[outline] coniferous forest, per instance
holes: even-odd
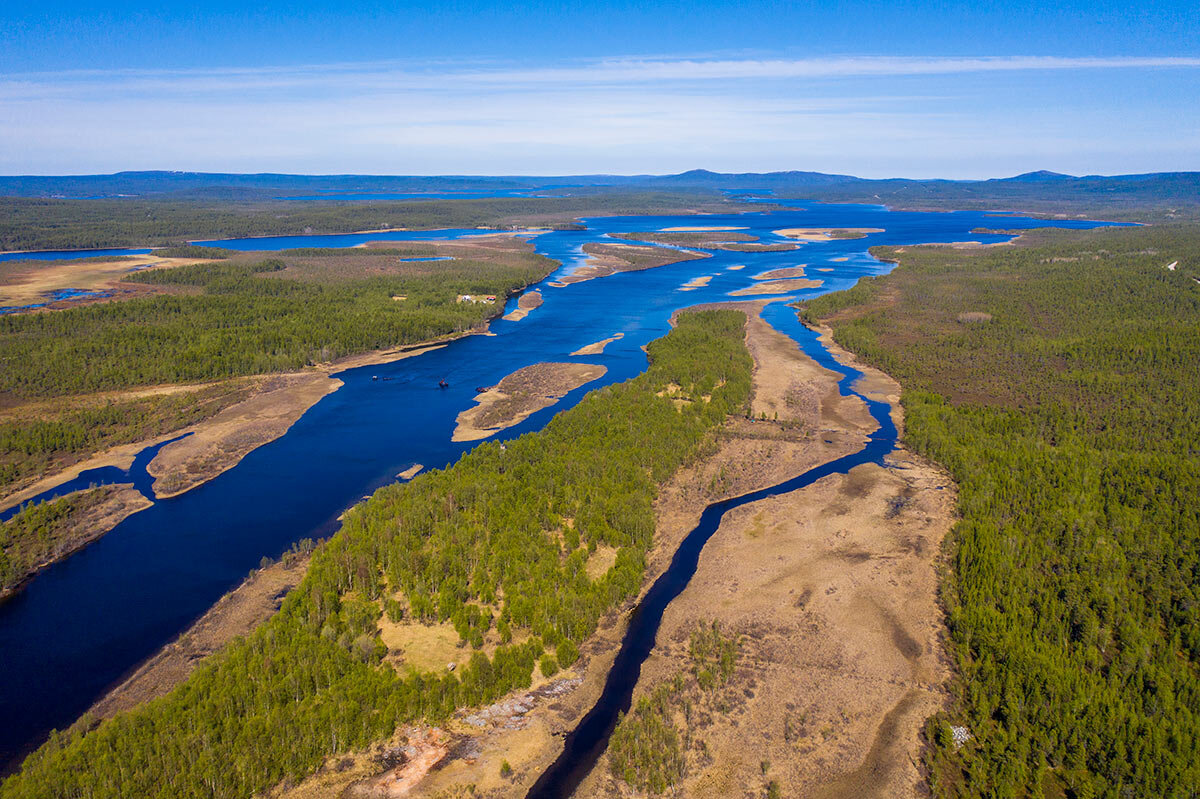
[[[837,341],[897,378],[903,386],[907,446],[948,467],[959,486],[960,519],[947,542],[948,563],[942,590],[957,673],[952,708],[929,723],[927,762],[932,789],[938,797],[1195,797],[1200,789],[1200,401],[1200,231],[1184,227],[1029,233],[1017,246],[968,251],[937,247],[874,252],[900,264],[892,273],[807,303],[805,318],[831,324]],[[950,727],[963,726],[971,737],[959,748]]]
[[[574,408],[558,415],[543,429],[506,444],[484,443],[447,469],[421,475],[408,484],[387,486],[346,515],[342,529],[316,552],[304,582],[287,596],[280,612],[250,635],[231,644],[165,697],[93,726],[55,735],[0,787],[2,797],[243,797],[312,772],[328,756],[389,736],[400,724],[417,719],[443,720],[458,707],[485,704],[515,688],[529,686],[535,664],[549,652],[563,668],[578,658],[577,645],[594,630],[600,617],[638,592],[654,530],[653,500],[658,486],[713,444],[712,432],[729,414],[746,412],[752,363],[743,343],[744,314],[730,310],[681,314],[674,332],[648,346],[650,366],[640,377],[590,393]],[[468,666],[455,672],[400,674],[384,660],[378,622],[383,613],[452,623],[475,652]],[[601,577],[590,579],[585,568],[589,554],[602,544],[617,549],[615,563]],[[712,401],[676,406],[662,391],[671,383]],[[489,657],[481,648],[483,633],[494,629],[501,642]]]

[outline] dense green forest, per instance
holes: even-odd
[[[383,274],[352,279],[294,280],[270,275],[288,267],[287,259],[273,258],[255,263],[229,261],[131,273],[124,280],[163,287],[176,292],[53,312],[0,316],[0,334],[7,366],[0,373],[0,392],[28,398],[123,388],[140,385],[221,379],[233,376],[292,370],[351,354],[423,341],[475,327],[499,309],[491,306],[456,302],[457,294],[507,294],[548,274],[557,264],[531,253],[519,254],[507,263],[461,259],[438,263],[437,271],[417,276]]]
[[[641,377],[589,393],[577,406],[556,416],[544,429],[510,442],[482,444],[449,468],[421,475],[408,484],[387,486],[346,515],[342,529],[316,552],[304,582],[287,596],[279,613],[246,638],[235,641],[164,698],[85,730],[55,735],[0,787],[2,797],[245,797],[281,781],[310,774],[328,756],[389,736],[403,721],[445,719],[456,707],[478,705],[529,684],[535,665],[548,650],[563,668],[578,658],[577,644],[593,632],[600,617],[638,592],[654,530],[653,502],[657,489],[679,468],[714,446],[713,431],[731,414],[746,412],[752,363],[743,343],[745,316],[737,311],[680,314],[675,331],[647,346],[651,365]],[[377,624],[382,614],[453,622],[474,653],[468,667],[453,672],[401,675],[385,662]],[[595,581],[586,572],[588,557],[601,543],[618,549],[614,565]],[[661,392],[672,382],[712,401],[678,408]],[[481,649],[485,634],[496,646],[490,658]]]
[[[961,518],[948,541],[950,567],[942,585],[957,673],[952,708],[929,723],[928,776],[937,797],[1196,797],[1200,788],[1200,385],[1200,228],[1181,226],[1030,233],[1016,246],[969,252],[940,248],[874,251],[901,264],[891,273],[806,304],[805,317],[831,323],[837,340],[902,382],[907,446],[948,467],[958,484]],[[963,725],[973,737],[959,749],[953,744],[950,725]]]
[[[70,200],[8,197],[0,198],[0,250],[74,249],[171,245],[193,240],[315,233],[345,233],[359,230],[571,225],[577,216],[644,214],[704,209],[727,211],[736,204],[705,191],[699,197],[695,191],[639,191],[564,198],[523,198],[364,202],[229,202],[123,199]]]

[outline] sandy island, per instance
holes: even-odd
[[[422,464],[413,464],[413,465],[397,474],[397,478],[404,480],[410,480],[418,474],[424,467]]]
[[[537,411],[554,404],[571,390],[597,379],[607,373],[607,368],[601,365],[573,363],[537,363],[523,368],[503,378],[498,385],[475,396],[477,405],[460,413],[452,437],[455,442],[480,440],[519,423]]]
[[[806,289],[819,287],[823,284],[823,280],[802,279],[780,280],[763,282],[730,292],[730,296],[749,296],[779,294],[784,294]]]
[[[695,252],[651,245],[642,245],[604,242],[589,242],[584,244],[582,250],[588,257],[584,264],[549,285],[559,287],[592,279],[610,276],[619,272],[636,271],[664,266],[683,261],[711,257],[709,253]]]
[[[680,287],[680,291],[689,291],[706,286],[712,280],[713,276],[709,275],[692,278]]]
[[[517,308],[502,317],[506,321],[519,321],[525,318],[529,313],[542,305],[544,300],[542,294],[537,290],[533,290],[522,294],[518,299]]]
[[[786,228],[773,231],[777,235],[802,241],[821,242],[837,240],[865,238],[869,234],[886,232],[882,229],[876,228]]]
[[[766,271],[753,275],[752,279],[757,281],[766,280],[776,280],[792,278],[803,278],[805,275],[806,264],[802,264],[797,266],[793,267],[775,269]]]
[[[592,343],[570,353],[571,357],[598,355],[603,353],[607,345],[624,337],[624,332],[619,332],[610,337],[593,343]]]

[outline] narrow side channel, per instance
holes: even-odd
[[[841,394],[862,398],[879,427],[861,450],[826,463],[773,486],[711,504],[705,508],[698,523],[683,540],[666,570],[655,582],[631,614],[627,630],[597,702],[565,740],[564,750],[529,790],[526,799],[567,799],[594,767],[604,750],[620,716],[630,710],[633,692],[645,661],[651,652],[667,606],[684,591],[697,569],[700,554],[728,511],[756,501],[796,491],[830,475],[844,473],[857,466],[869,463],[881,463],[896,446],[897,432],[888,403],[872,400],[853,389],[853,384],[863,373],[839,363],[823,346],[814,332],[800,324],[794,312],[779,302],[763,315],[774,327],[798,342],[799,348],[823,366],[844,375],[838,383]]]

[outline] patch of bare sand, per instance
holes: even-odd
[[[536,290],[524,293],[518,298],[518,308],[503,316],[503,319],[509,321],[518,321],[524,318],[533,310],[539,307],[543,304],[543,297],[540,291]]]
[[[815,288],[823,285],[823,281],[803,278],[797,279],[769,281],[760,283],[730,292],[730,296],[748,296],[791,293],[797,291],[810,288]]]
[[[770,270],[753,275],[751,279],[758,280],[779,280],[793,278],[801,278],[805,277],[807,265],[803,264],[797,266]]]
[[[277,611],[287,593],[298,584],[306,572],[309,560],[307,556],[292,555],[264,569],[257,570],[238,587],[224,596],[174,641],[163,648],[120,684],[111,690],[90,709],[89,714],[96,719],[107,718],[165,694],[185,679],[205,658],[218,651],[236,637],[246,635]]]
[[[842,257],[837,257],[830,260],[833,262],[845,262],[849,260],[849,258],[844,256]]]
[[[886,232],[878,228],[786,228],[773,231],[776,235],[803,241],[820,242],[838,240],[863,238],[872,233]]]
[[[733,265],[726,268],[727,271],[739,271],[745,268],[745,265]]]
[[[571,353],[570,356],[585,356],[598,355],[603,353],[607,345],[624,337],[624,332],[619,332],[610,337],[585,346]]]
[[[404,480],[410,480],[418,474],[424,467],[422,464],[413,464],[413,465],[397,474],[397,478]]]
[[[538,363],[521,369],[507,376],[495,387],[476,395],[477,405],[462,412],[458,416],[452,441],[472,441],[486,438],[502,430],[517,424],[535,412],[555,403],[571,390],[597,379],[607,373],[607,368],[601,365],[572,363]]]
[[[712,279],[712,275],[702,276],[692,278],[681,286],[680,290],[685,291],[689,291],[706,286]]]

